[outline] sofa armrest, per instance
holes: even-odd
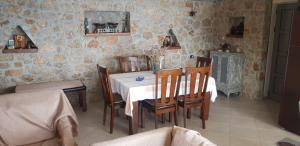
[[[172,127],[166,127],[154,130],[153,130],[146,132],[141,133],[116,139],[92,144],[89,146],[154,146],[152,145],[159,146],[170,146],[171,142],[171,137]]]

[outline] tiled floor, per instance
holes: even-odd
[[[205,137],[220,146],[276,146],[275,142],[287,137],[295,140],[300,141],[300,136],[291,133],[279,128],[277,122],[277,118],[279,110],[279,104],[269,100],[250,100],[240,97],[233,97],[228,100],[224,97],[219,97],[215,103],[211,104],[210,118],[207,122],[207,129],[203,130],[201,127],[201,122],[199,118],[199,111],[194,110],[192,114],[192,119],[188,121],[188,128],[198,131]],[[90,104],[89,107],[88,112],[84,113],[76,108],[75,109],[79,119],[80,124],[79,131],[79,136],[75,139],[80,146],[87,146],[92,143],[103,141],[120,137],[127,136],[128,130],[128,120],[122,116],[122,110],[119,117],[116,118],[114,132],[113,134],[109,134],[109,117],[107,117],[108,120],[105,126],[102,125],[102,120],[103,104],[99,102]],[[146,128],[142,129],[140,127],[139,132],[154,129],[154,124],[153,115],[146,114]],[[180,112],[179,119],[179,125],[183,127],[182,112]],[[167,122],[164,124],[160,123],[160,127],[173,125]]]

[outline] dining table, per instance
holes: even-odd
[[[139,106],[138,102],[147,99],[155,99],[155,83],[156,75],[152,72],[154,71],[142,71],[140,72],[135,72],[123,73],[111,74],[110,77],[112,91],[113,93],[117,93],[121,95],[123,100],[126,102],[125,109],[125,114],[130,117],[131,117],[131,121],[129,127],[129,134],[134,134],[138,132]],[[211,92],[211,102],[215,102],[215,101],[217,97],[217,90],[215,80],[211,75],[208,79],[207,88],[207,92]],[[181,79],[180,89],[179,91],[179,95],[183,95],[188,92],[189,90],[187,86],[187,92],[185,90],[185,81],[184,74]],[[137,80],[137,78],[143,78],[143,80]],[[159,92],[158,95],[160,95]]]

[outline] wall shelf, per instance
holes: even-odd
[[[174,50],[181,49],[181,47],[179,46],[171,46],[173,47],[169,46],[171,47],[167,47],[167,50]]]
[[[4,48],[2,52],[3,53],[34,53],[38,52],[38,51],[37,47],[36,49],[31,48],[31,49],[22,48],[24,49],[10,49]]]
[[[90,37],[103,36],[130,36],[131,35],[130,31],[129,33],[89,33],[84,36]]]
[[[2,49],[2,53],[34,53],[38,52],[38,48],[32,40],[31,38],[32,38],[30,34],[27,34],[23,28],[19,25],[16,25],[18,26],[14,29],[13,34],[11,40],[13,40],[14,44],[14,49],[7,49],[9,48],[8,45],[10,44],[8,44],[5,46],[0,48],[4,48]],[[20,47],[19,45],[16,45],[16,37],[14,36],[22,36],[26,39],[24,39],[24,43],[25,45]]]

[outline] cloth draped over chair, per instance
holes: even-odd
[[[34,145],[59,137],[64,145],[76,145],[73,136],[77,136],[77,131],[78,123],[77,118],[70,103],[62,90],[52,90],[48,91],[35,92],[21,93],[17,93],[2,95],[0,97],[0,145]]]

